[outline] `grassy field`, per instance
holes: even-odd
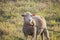
[[[31,12],[33,15],[33,13],[40,16],[44,16],[47,22],[47,24],[50,36],[50,40],[60,40],[60,0],[36,0],[38,1],[34,0],[0,0],[0,40],[24,40],[24,36],[22,32],[22,28],[23,20],[21,16],[21,14],[23,14],[27,11]],[[31,37],[29,37],[29,40],[30,40]]]

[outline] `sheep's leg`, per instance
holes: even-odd
[[[45,29],[44,32],[44,34],[47,39],[48,40],[50,40],[49,33],[47,29]]]
[[[31,40],[34,40],[34,37],[32,36]],[[36,38],[35,40],[37,40],[37,35]]]
[[[40,31],[41,39],[44,40],[43,35],[43,30],[45,29],[40,29]]]
[[[44,33],[41,33],[41,40],[44,40]]]
[[[31,40],[37,40],[37,29],[38,28],[34,27],[34,38]]]

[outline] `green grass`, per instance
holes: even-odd
[[[9,1],[9,2],[6,0],[4,1],[6,2],[0,2],[0,40],[24,40],[24,36],[22,31],[23,17],[22,19],[21,14],[23,14],[27,11],[31,11],[30,12],[40,16],[44,16],[47,22],[47,24],[49,31],[50,36],[50,40],[60,40],[60,4],[54,1],[55,2],[48,0],[44,1],[46,0],[39,0],[35,1],[37,0],[29,1],[30,0],[22,1],[24,0],[20,1],[19,0],[15,2],[16,1]],[[29,39],[30,40],[30,36]],[[52,30],[53,30],[53,31],[52,32]]]

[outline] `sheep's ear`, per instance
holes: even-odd
[[[21,15],[23,17],[26,15]]]

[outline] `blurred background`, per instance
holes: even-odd
[[[60,40],[60,0],[0,0],[0,40],[24,40],[24,37],[22,31],[23,17],[22,19],[21,14],[23,14],[27,11],[32,12],[30,13],[34,14],[45,17],[45,19],[46,19],[49,32],[50,36],[50,40]]]

